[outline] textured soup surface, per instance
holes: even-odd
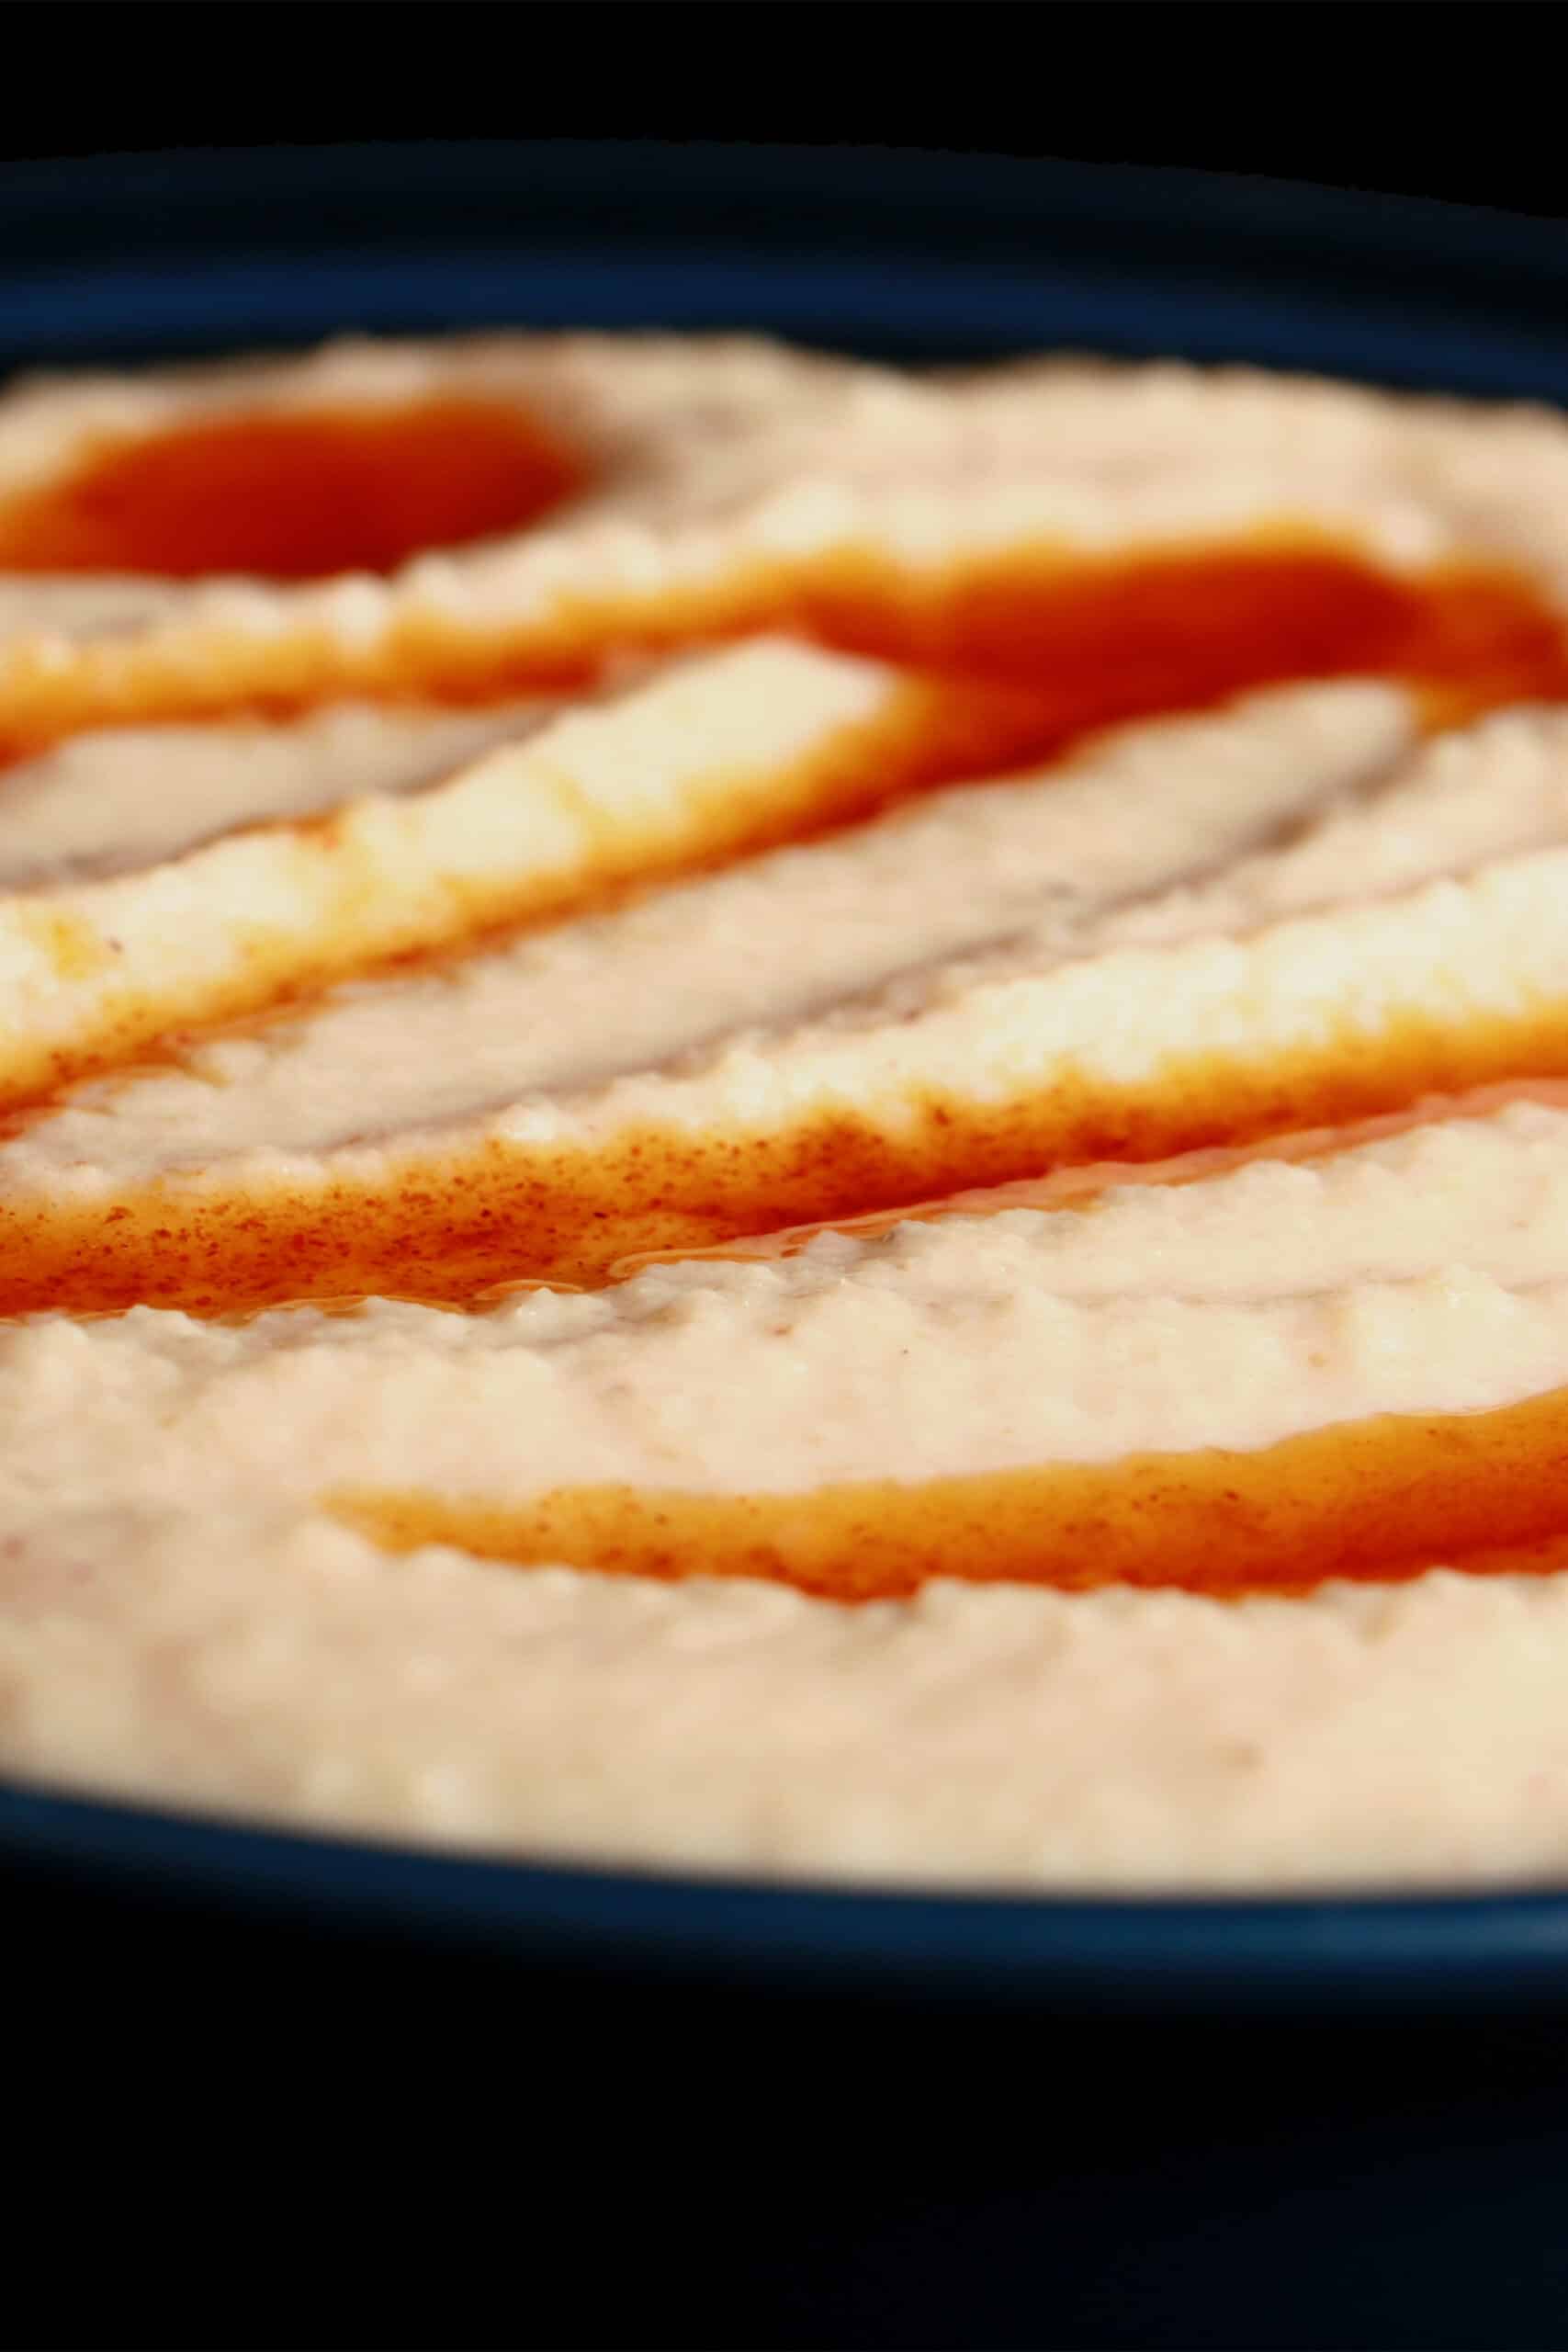
[[[13,388],[0,406],[0,1765],[24,1775],[280,1818],[529,1852],[1051,1888],[1552,1882],[1568,1870],[1568,424],[1545,412],[1472,408],[1250,375],[1054,361],[930,380],[739,341],[500,337]]]

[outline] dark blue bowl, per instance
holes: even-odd
[[[0,367],[61,365],[301,343],[334,331],[520,326],[747,327],[881,356],[950,360],[1055,345],[1257,362],[1493,396],[1568,397],[1568,239],[1557,224],[1265,183],[985,158],[810,150],[482,143],[136,157],[25,167],[0,177]],[[12,1788],[0,1791],[0,1863],[25,1882],[212,1903],[271,1923],[410,1931],[429,1943],[661,1974],[1157,2009],[1497,2007],[1568,1996],[1568,1895],[1310,1902],[1090,1902],[865,1893],[533,1867],[266,1832]]]

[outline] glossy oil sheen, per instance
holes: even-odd
[[[844,1221],[1085,1165],[1145,1164],[1392,1115],[1428,1092],[1568,1075],[1568,1023],[1552,1014],[1532,1023],[1446,1029],[1414,1019],[1291,1061],[1196,1057],[1131,1090],[1073,1077],[1000,1103],[931,1097],[888,1119],[873,1105],[749,1134],[637,1131],[592,1151],[493,1145],[411,1162],[392,1149],[374,1176],[181,1197],[159,1185],[87,1211],[63,1205],[16,1212],[0,1230],[0,1312],[113,1311],[140,1302],[227,1317],[288,1301],[388,1294],[461,1306],[517,1283],[603,1283],[644,1253],[713,1250],[802,1224]],[[1260,541],[1256,546],[1081,562],[1021,558],[921,579],[852,556],[734,581],[688,604],[577,610],[550,639],[407,640],[333,686],[476,694],[591,676],[608,652],[784,624],[830,646],[920,667],[921,724],[871,730],[807,788],[781,788],[778,819],[739,841],[690,843],[675,864],[687,868],[874,814],[916,791],[1052,756],[1086,729],[1134,716],[1191,708],[1247,686],[1343,673],[1394,676],[1419,688],[1435,724],[1502,702],[1568,692],[1562,625],[1526,582],[1500,569],[1460,565],[1408,579],[1332,547]],[[576,1498],[545,1519],[429,1498],[357,1506],[360,1522],[400,1543],[413,1525],[481,1551],[657,1573],[776,1574],[840,1600],[913,1591],[928,1576],[1168,1583],[1226,1592],[1335,1576],[1405,1573],[1354,1501],[1367,1462],[1393,1464],[1394,1438],[1331,1431],[1269,1465],[1269,1526],[1238,1506],[1228,1459],[1080,1473],[1057,1466],[997,1480],[728,1504],[608,1492]],[[235,1005],[130,1010],[95,1066],[146,1046],[162,1026],[265,1003],[265,989]],[[511,911],[544,920],[571,910],[616,876],[585,877],[559,905],[468,910],[475,935]],[[1398,1434],[1402,1481],[1449,1438],[1425,1423]],[[366,966],[324,935],[309,986]],[[458,935],[392,945],[457,948]],[[305,671],[296,700],[321,685]]]
[[[1554,1571],[1568,1565],[1568,1391],[1558,1390],[1496,1411],[1443,1416],[1385,1416],[1297,1436],[1259,1450],[1144,1453],[1097,1464],[1066,1463],[914,1483],[868,1482],[790,1494],[711,1495],[614,1486],[562,1488],[515,1507],[412,1491],[364,1492],[334,1498],[337,1515],[392,1552],[438,1543],[522,1566],[560,1561],[585,1568],[667,1578],[703,1576],[762,1578],[840,1602],[907,1598],[934,1577],[1087,1589],[1116,1583],[1225,1596],[1300,1592],[1330,1578],[1398,1582],[1439,1563],[1477,1574]]]
[[[111,437],[60,478],[0,502],[0,571],[39,573],[111,573],[186,579],[229,572],[298,582],[353,571],[387,571],[421,549],[463,543],[530,526],[580,486],[586,469],[556,436],[513,407],[475,400],[443,399],[384,410],[308,410],[206,417],[152,435]]]

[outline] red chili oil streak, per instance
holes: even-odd
[[[1135,1454],[1100,1464],[1063,1464],[907,1484],[881,1480],[784,1495],[711,1496],[619,1486],[559,1488],[523,1504],[415,1492],[344,1492],[325,1499],[337,1517],[392,1553],[436,1543],[523,1566],[547,1564],[668,1579],[706,1576],[761,1578],[843,1603],[908,1597],[934,1577],[1084,1589],[1112,1584],[1179,1589],[1224,1598],[1266,1592],[1298,1594],[1333,1578],[1393,1583],[1442,1564],[1474,1574],[1549,1573],[1568,1566],[1568,1390],[1559,1389],[1495,1411],[1439,1416],[1380,1416],[1294,1437],[1257,1451]]]

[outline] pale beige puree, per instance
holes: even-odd
[[[743,342],[489,336],[124,379],[36,380],[0,398],[0,1767],[25,1778],[261,1817],[515,1852],[1045,1889],[1499,1884],[1568,1876],[1568,426],[1559,418],[1247,375],[1056,361],[927,379]],[[181,506],[186,474],[240,487],[260,465],[310,485],[310,520],[225,541],[220,498]]]

